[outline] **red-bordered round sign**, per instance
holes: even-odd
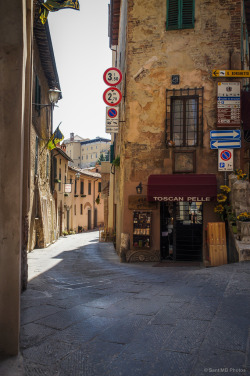
[[[103,94],[103,98],[104,102],[108,105],[112,105],[115,106],[119,104],[121,102],[122,98],[122,94],[120,90],[116,88],[111,87],[107,89],[106,89]]]
[[[120,70],[114,67],[110,68],[108,68],[104,73],[103,78],[105,83],[110,86],[115,86],[119,84],[122,80],[122,74]]]
[[[220,155],[221,159],[225,161],[229,161],[231,159],[232,155],[231,151],[227,150],[222,150],[224,151],[221,151]]]

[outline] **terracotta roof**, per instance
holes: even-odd
[[[49,88],[52,89],[56,88],[61,90],[55,59],[54,54],[51,38],[48,21],[43,25],[40,20],[39,15],[40,3],[34,0],[34,35],[38,46],[41,63],[46,77],[48,82]]]
[[[56,148],[52,150],[54,157],[55,156],[57,155],[54,155],[56,151],[57,152],[60,154],[66,159],[71,162],[73,162],[73,161],[61,148],[57,147]]]
[[[101,178],[101,174],[99,173],[94,172],[90,171],[87,169],[82,169],[75,167],[68,167],[70,168],[68,169],[81,174],[84,175],[95,178]]]
[[[109,10],[109,30],[110,44],[110,48],[115,45],[118,45],[119,31],[120,10],[120,6],[121,0],[112,0],[110,1]]]

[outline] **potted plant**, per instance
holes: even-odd
[[[59,179],[54,179],[54,182],[57,183],[61,183],[61,180]]]
[[[68,193],[64,193],[65,198],[66,197],[70,195]]]
[[[86,197],[86,195],[82,194],[81,196],[82,198]]]

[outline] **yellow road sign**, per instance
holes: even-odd
[[[212,76],[215,77],[234,77],[232,78],[250,77],[250,70],[218,70],[214,69],[216,70],[212,70]]]

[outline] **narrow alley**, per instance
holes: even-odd
[[[247,375],[250,366],[249,347],[249,333],[250,309],[249,292],[250,262],[245,262],[212,268],[196,267],[160,267],[158,263],[124,264],[120,262],[112,243],[99,243],[98,232],[90,232],[60,238],[56,243],[45,249],[36,249],[28,255],[29,278],[28,289],[21,296],[21,345],[22,371],[24,375],[75,376],[186,376],[216,375],[225,373]]]

